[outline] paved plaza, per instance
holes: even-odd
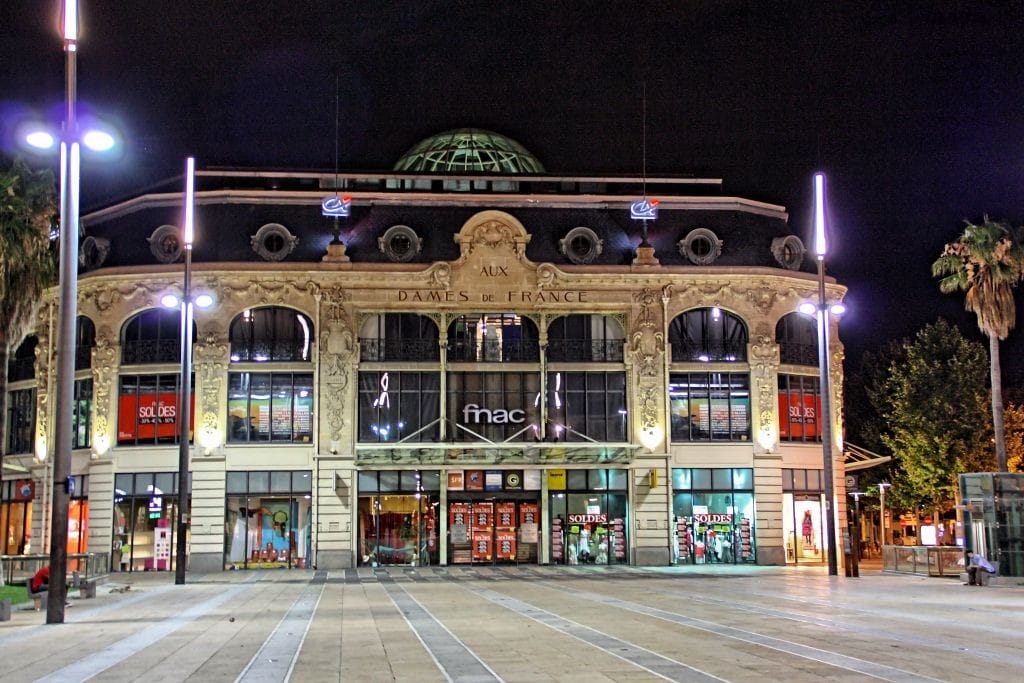
[[[962,586],[959,581],[863,571],[861,578],[829,577],[822,568],[746,568],[532,567],[399,567],[337,571],[271,570],[190,576],[188,585],[175,587],[171,573],[116,575],[90,600],[73,598],[63,625],[45,625],[45,613],[16,608],[12,621],[0,623],[0,681],[466,681],[818,681],[1019,681],[1024,670],[1024,589]]]

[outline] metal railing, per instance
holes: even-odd
[[[5,584],[11,584],[23,582],[49,563],[50,558],[48,554],[34,554],[30,555],[0,555],[0,567]],[[74,573],[81,580],[93,580],[109,576],[109,552],[101,553],[82,553],[68,554],[67,567],[68,581],[72,580]]]
[[[412,340],[388,340],[373,338],[359,338],[360,360],[366,362],[396,361],[415,362],[438,362],[440,357],[438,339]]]
[[[959,577],[963,569],[963,549],[958,546],[909,546],[887,545],[882,547],[883,571],[942,577]]]
[[[555,362],[623,362],[624,340],[588,339],[549,339],[547,349],[547,360]]]

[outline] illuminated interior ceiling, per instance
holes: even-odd
[[[447,131],[430,137],[419,142],[403,155],[394,166],[394,171],[438,173],[493,173],[540,174],[545,172],[543,165],[532,154],[516,141],[502,135],[481,129],[464,128]]]

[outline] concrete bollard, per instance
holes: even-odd
[[[12,616],[12,604],[10,599],[0,600],[0,622],[10,621]]]
[[[90,599],[96,597],[97,584],[96,580],[85,580],[80,586],[80,596],[85,599]]]

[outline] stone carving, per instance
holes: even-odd
[[[345,424],[343,414],[345,395],[349,382],[350,364],[359,357],[356,353],[356,339],[349,315],[343,303],[351,299],[351,294],[339,289],[322,289],[319,295],[321,310],[322,330],[319,337],[321,386],[320,415],[325,424],[329,441],[340,441]]]
[[[634,300],[640,304],[640,311],[635,324],[635,330],[631,336],[633,361],[640,377],[656,377],[658,373],[658,362],[664,349],[664,334],[658,328],[658,324],[652,311],[657,300],[655,293],[647,287],[634,295]]]
[[[461,246],[461,259],[465,259],[479,248],[500,249],[507,249],[520,259],[524,257],[526,244],[530,241],[530,237],[512,217],[500,212],[484,212],[485,216],[479,214],[462,228],[455,237],[455,241]],[[480,219],[480,222],[473,224],[474,219]]]
[[[759,442],[770,443],[774,440],[775,427],[778,423],[777,408],[775,400],[775,393],[777,386],[777,377],[780,360],[780,347],[773,339],[767,322],[760,322],[754,331],[754,342],[750,346],[751,369],[758,397],[758,413],[755,428],[759,435]]]
[[[751,288],[745,291],[746,298],[755,309],[763,315],[767,315],[773,307],[779,295],[762,282],[760,288]]]
[[[428,278],[431,287],[438,289],[446,290],[450,288],[452,271],[450,263],[436,263],[428,270]]]
[[[639,387],[638,395],[641,429],[645,431],[656,429],[658,425],[658,402],[657,397],[659,393],[655,385],[644,385]]]
[[[195,370],[201,389],[200,399],[197,406],[198,427],[201,437],[196,440],[201,443],[210,443],[216,441],[219,423],[218,415],[223,393],[224,378],[228,365],[229,346],[226,337],[213,331],[207,331],[202,337],[200,342],[194,347]]]
[[[92,352],[93,388],[93,443],[97,444],[103,436],[109,440],[112,421],[110,413],[111,407],[111,394],[115,380],[117,368],[115,366],[118,354],[116,346],[111,343],[112,335],[110,329],[102,325],[98,331],[96,342]]]
[[[552,288],[558,284],[558,272],[556,268],[550,264],[545,263],[537,267],[537,288],[542,290]]]

